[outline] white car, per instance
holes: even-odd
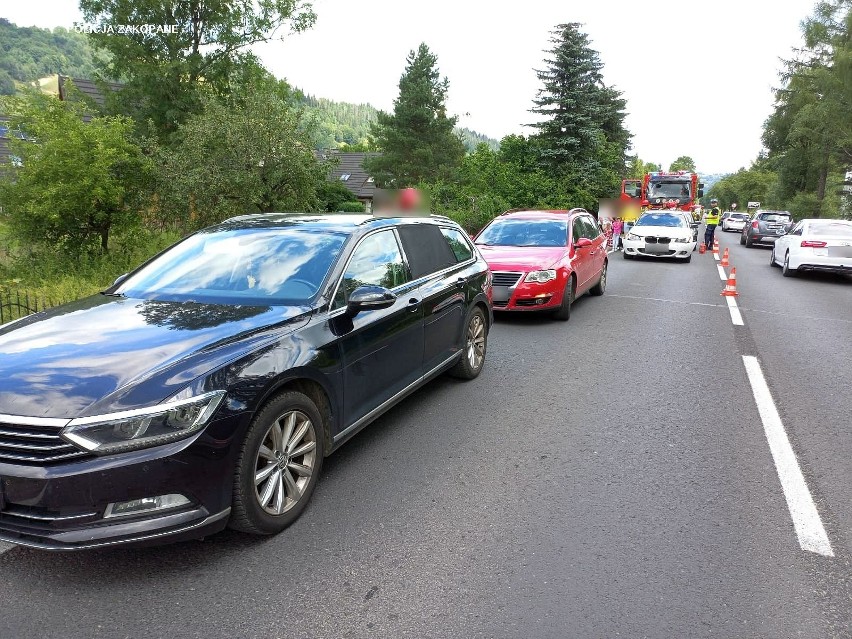
[[[723,218],[721,224],[722,231],[742,231],[749,219],[748,213],[730,212],[723,215]]]
[[[788,233],[776,238],[770,258],[770,266],[782,266],[782,271],[785,276],[792,276],[801,271],[822,271],[852,274],[852,221],[833,219],[805,219],[798,222]]]
[[[685,216],[678,211],[650,210],[643,214],[632,227],[623,241],[623,254],[625,259],[631,259],[638,256],[645,256],[672,259],[689,262],[697,245],[692,227]]]

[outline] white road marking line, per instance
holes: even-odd
[[[761,369],[760,363],[756,357],[743,355],[743,360],[776,468],[801,548],[807,551],[830,557],[834,556],[828,537],[791,445]]]
[[[720,261],[720,257],[718,253],[714,253],[714,258],[716,261]]]
[[[0,542],[0,555],[14,548],[14,545],[3,542]]]
[[[717,268],[719,276],[722,281],[727,281],[727,275],[724,269],[721,265],[717,265]]]
[[[738,326],[743,326],[744,324],[743,319],[735,298],[731,296],[725,297],[730,313],[733,325]]]

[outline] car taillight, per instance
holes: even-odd
[[[823,248],[827,246],[827,243],[823,241],[809,240],[802,240],[800,246],[802,247],[819,248]]]
[[[753,229],[757,229],[759,228],[759,224],[757,220],[753,221],[751,225]]]

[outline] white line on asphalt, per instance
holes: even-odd
[[[744,324],[743,319],[735,298],[730,296],[725,298],[729,309],[733,325],[738,326],[743,326]]]
[[[711,307],[723,308],[725,305],[708,303],[692,302],[688,302],[684,301],[659,298],[655,298],[639,296],[635,296],[612,294],[608,294],[608,297],[652,301],[669,303],[685,305],[689,305]]]
[[[0,555],[14,548],[14,545],[5,543],[6,542],[0,542]]]
[[[720,257],[718,253],[714,253],[714,258],[716,261],[720,261]]]
[[[721,265],[717,265],[717,268],[719,276],[722,281],[726,281],[727,279],[727,275],[724,269]]]
[[[834,556],[828,537],[791,445],[761,369],[760,363],[756,357],[743,355],[743,360],[764,429],[801,548],[807,551],[830,557]]]

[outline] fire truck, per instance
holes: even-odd
[[[644,210],[651,208],[665,208],[673,203],[675,208],[691,214],[696,213],[697,199],[702,197],[704,185],[698,182],[698,174],[687,171],[677,171],[675,172],[653,172],[645,174],[643,180],[633,179],[623,180],[621,194],[619,200],[623,205]]]

